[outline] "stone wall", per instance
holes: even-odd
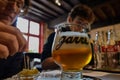
[[[91,38],[94,39],[95,38],[95,34],[98,30],[99,32],[102,31],[106,31],[106,33],[109,29],[113,29],[115,33],[115,37],[120,40],[120,22],[119,24],[109,25],[110,26],[105,26],[101,28],[94,29],[89,32],[91,34]]]

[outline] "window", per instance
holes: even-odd
[[[32,21],[30,21],[30,33],[32,34],[39,35],[39,30],[40,32],[39,28],[40,28],[38,23],[36,23]]]
[[[23,36],[24,36],[28,43],[28,52],[32,52],[33,54],[33,52],[37,53],[41,53],[42,52],[42,48],[43,44],[42,42],[43,38],[42,40],[43,31],[42,28],[43,30],[42,26],[39,25],[42,25],[36,22],[32,21],[19,17],[18,16],[17,26],[23,34]]]
[[[23,33],[28,33],[28,21],[29,20],[25,19],[18,17],[17,26]]]
[[[31,37],[30,35],[29,40],[29,51],[35,52],[39,52],[39,38],[35,37]]]

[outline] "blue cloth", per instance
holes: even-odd
[[[41,55],[41,61],[45,60],[46,58],[51,57],[51,54],[52,50],[51,52],[52,47],[53,39],[54,41],[55,32],[54,32],[50,34],[45,44],[44,43],[43,51]]]
[[[0,59],[0,80],[4,80],[2,79],[10,77],[16,74],[22,70],[23,68],[23,54],[21,53],[17,53],[13,56],[10,56],[6,59]]]

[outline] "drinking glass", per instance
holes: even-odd
[[[92,57],[92,53],[88,35],[86,32],[86,29],[89,27],[85,25],[75,24],[63,23],[58,25],[57,25],[55,29],[56,34],[55,35],[54,41],[52,47],[52,56],[54,60],[60,67],[62,71],[61,75],[61,79],[59,80],[82,80],[82,71],[83,67],[87,65],[90,61]]]

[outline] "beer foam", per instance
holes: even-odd
[[[60,36],[81,36],[88,37],[88,34],[86,33],[74,32],[69,31],[67,32],[61,32]]]

